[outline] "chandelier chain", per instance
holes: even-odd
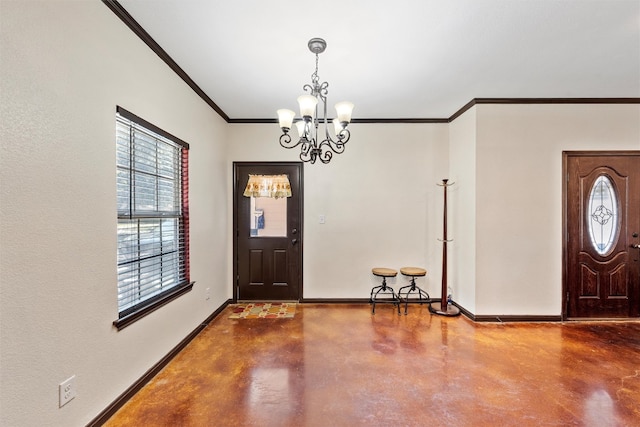
[[[315,55],[316,57],[316,61],[315,70],[311,77],[312,77],[312,81],[314,84],[315,86],[319,80],[318,69],[319,65],[319,54],[317,53]]]

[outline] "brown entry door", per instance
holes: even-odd
[[[566,318],[620,318],[640,316],[640,236],[640,152],[622,152],[602,153],[588,152],[572,153],[564,153],[565,170],[567,179],[565,203],[565,262]]]
[[[236,279],[234,294],[236,300],[297,301],[301,295],[302,251],[302,162],[241,163],[237,162],[234,165],[234,214],[235,240],[234,249],[236,261],[234,271]],[[250,175],[287,175],[291,186],[291,197],[284,198],[252,197],[242,196]]]

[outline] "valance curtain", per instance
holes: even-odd
[[[248,182],[243,195],[246,197],[267,197],[276,199],[286,197],[291,197],[291,186],[287,175],[254,175],[250,174]]]

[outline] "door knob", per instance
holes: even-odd
[[[640,249],[640,244],[632,244],[631,247],[633,248]]]
[[[294,238],[294,239],[291,240],[292,245],[298,244],[297,243],[298,240]]]

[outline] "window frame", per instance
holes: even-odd
[[[182,274],[182,280],[171,287],[123,309],[118,306],[118,318],[112,324],[120,330],[182,295],[192,290],[194,283],[190,280],[189,241],[189,205],[188,160],[189,144],[172,135],[121,107],[117,105],[116,112],[116,124],[118,120],[118,116],[147,131],[154,133],[179,147],[180,177],[179,189],[180,195],[180,212],[173,215],[182,222],[177,232],[178,240],[182,239],[183,243],[179,249],[183,267],[178,269]],[[129,219],[142,219],[148,217],[144,214],[138,216],[131,213],[125,217]],[[117,209],[118,223],[125,218]],[[162,212],[158,209],[155,217],[159,219],[163,217]],[[130,164],[128,171],[131,176],[135,171]],[[142,260],[142,257],[138,257],[138,261]],[[131,188],[135,185],[131,183]]]

